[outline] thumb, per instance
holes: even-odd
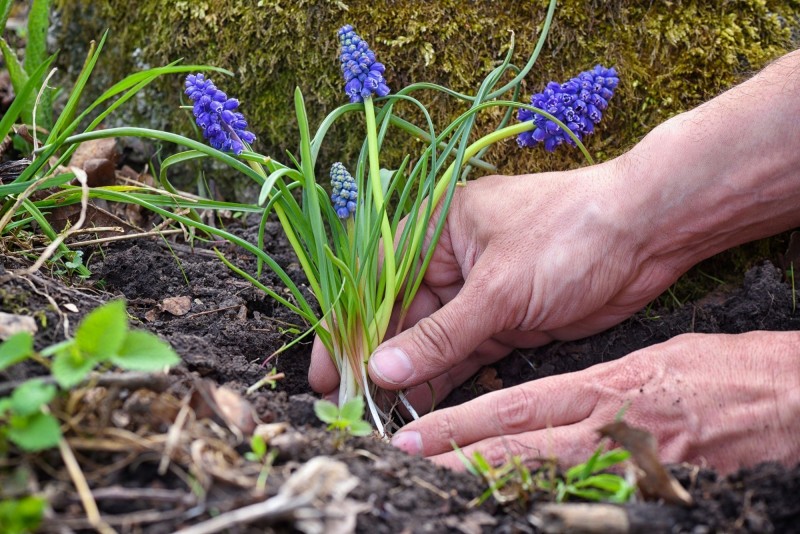
[[[431,315],[422,319],[409,329],[393,337],[378,347],[371,357],[368,365],[371,378],[380,387],[393,390],[403,389],[424,383],[444,373],[466,359],[480,344],[499,331],[500,314],[492,312],[487,305],[488,298],[485,284],[482,290],[474,283],[468,281],[456,297]]]

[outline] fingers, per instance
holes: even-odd
[[[510,436],[499,436],[486,439],[461,448],[461,454],[471,460],[477,450],[492,465],[501,465],[509,461],[512,456],[518,456],[523,462],[540,461],[547,459],[555,459],[563,467],[573,466],[586,460],[597,447],[600,437],[590,422],[581,422],[575,424],[538,430]],[[428,458],[435,463],[456,470],[462,470],[466,468],[462,457],[451,446],[449,451]]]
[[[437,406],[444,400],[451,391],[463,383],[476,373],[483,366],[479,361],[467,360],[428,382],[412,388],[405,392],[407,400],[412,404],[419,414],[423,414],[427,413]]]
[[[319,393],[327,394],[335,390],[339,384],[339,374],[327,350],[318,337],[316,337],[313,345],[308,376],[309,383],[313,390]]]
[[[599,399],[598,389],[590,386],[584,388],[579,378],[587,379],[592,377],[588,376],[579,377],[571,374],[543,378],[523,385],[486,394],[465,404],[431,413],[408,425],[394,436],[392,443],[407,452],[427,456],[435,456],[453,451],[452,443],[462,447],[493,439],[497,436],[519,437],[529,432],[571,425],[587,419],[592,413]]]
[[[492,295],[487,295],[486,284],[471,283],[469,278],[462,290],[454,299],[427,317],[421,319],[407,330],[383,343],[369,359],[369,370],[373,381],[379,386],[390,390],[404,389],[421,384],[442,374],[468,357],[483,342],[500,330],[499,321],[502,315],[490,305]]]

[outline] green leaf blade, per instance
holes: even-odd
[[[28,332],[19,332],[9,338],[0,345],[0,371],[5,369],[28,358],[33,352],[33,336]]]
[[[84,357],[77,351],[75,345],[70,345],[57,353],[53,360],[51,372],[57,383],[64,389],[69,389],[81,383],[89,374],[98,362],[94,359],[90,357]]]
[[[362,420],[364,409],[364,403],[363,398],[359,396],[348,401],[340,408],[339,416],[343,419],[350,422],[354,422]]]
[[[119,352],[111,357],[111,362],[123,369],[136,371],[157,372],[177,364],[182,360],[168,343],[151,333],[139,330],[135,330],[127,333]]]
[[[373,427],[366,421],[362,420],[358,420],[351,423],[349,429],[349,433],[354,436],[367,436],[371,435],[373,431]]]
[[[15,415],[24,416],[30,416],[40,411],[42,406],[48,404],[56,395],[56,387],[52,384],[45,384],[43,380],[39,379],[33,379],[25,382],[14,390],[10,398],[11,402],[10,407]]]
[[[44,62],[47,56],[46,47],[47,35],[49,24],[50,0],[33,0],[28,16],[28,32],[24,63],[25,70],[29,73],[33,72],[38,66]]]
[[[58,443],[62,436],[60,426],[58,421],[54,416],[40,412],[28,417],[16,417],[12,418],[12,423],[7,430],[7,435],[10,440],[22,449],[31,452],[39,451],[55,447]]]
[[[116,355],[124,343],[128,329],[128,323],[124,300],[115,300],[96,308],[85,317],[78,327],[75,338],[77,349],[81,355],[88,356],[99,361],[106,360]]]
[[[323,422],[332,424],[339,419],[339,408],[332,402],[325,400],[319,400],[314,403],[314,411],[317,417]]]

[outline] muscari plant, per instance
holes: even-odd
[[[0,139],[10,137],[17,125],[30,126],[34,143],[31,148],[24,143],[17,147],[21,157],[18,176],[0,183],[0,238],[13,235],[19,238],[19,242],[28,242],[35,231],[54,245],[52,260],[60,259],[67,272],[73,272],[87,279],[91,273],[82,261],[80,251],[71,250],[63,241],[66,234],[57,232],[48,219],[47,213],[56,207],[80,203],[85,204],[91,199],[104,199],[137,204],[156,211],[163,205],[171,208],[222,209],[248,210],[248,206],[232,205],[226,206],[210,201],[200,201],[132,185],[97,188],[70,186],[71,181],[80,180],[80,170],[66,167],[79,143],[87,138],[112,137],[96,131],[104,120],[159,77],[165,75],[209,70],[229,74],[227,70],[201,65],[179,65],[175,63],[134,73],[117,82],[87,105],[81,107],[85,89],[96,65],[107,38],[107,33],[97,42],[91,42],[87,57],[57,117],[53,116],[51,92],[47,84],[56,55],[45,56],[45,50],[49,0],[34,0],[29,14],[28,37],[24,62],[20,62],[7,44],[0,39],[0,46],[15,89],[15,98],[0,120]],[[5,25],[13,2],[0,0],[0,21]],[[15,252],[26,253],[25,248]]]
[[[293,168],[250,151],[253,139],[238,104],[202,75],[189,75],[186,81],[186,95],[192,100],[195,119],[212,148],[233,153],[250,162],[252,168],[264,178],[259,201],[266,204],[265,216],[274,210],[300,262],[321,313],[309,314],[312,307],[293,284],[289,285],[299,305],[290,306],[305,315],[328,350],[340,374],[339,405],[344,406],[364,394],[375,424],[382,431],[385,418],[371,393],[366,368],[369,356],[388,334],[389,321],[396,302],[401,302],[401,315],[405,313],[421,283],[444,222],[462,168],[496,141],[515,136],[523,147],[541,142],[550,152],[563,143],[582,147],[580,138],[592,133],[618,81],[614,70],[598,66],[565,83],[551,82],[543,92],[533,96],[530,106],[495,99],[507,91],[518,92],[518,86],[532,61],[504,86],[496,89],[506,71],[514,72],[509,57],[487,77],[475,96],[456,95],[471,103],[470,109],[437,135],[426,108],[412,94],[416,89],[431,88],[451,94],[447,89],[429,84],[415,84],[392,95],[384,77],[385,69],[365,40],[348,25],[338,31],[344,91],[350,102],[328,115],[312,139],[300,89],[295,92],[295,105],[301,136],[299,156],[292,156]],[[326,192],[316,174],[318,150],[330,125],[344,113],[363,112],[366,125],[366,138],[360,157],[351,166],[352,174],[341,161],[330,164],[330,193]],[[407,126],[392,111],[401,100],[414,105],[427,117],[428,145],[412,166],[407,157],[396,171],[387,171],[380,166],[380,150],[390,125]],[[510,112],[519,107],[518,124],[499,127],[495,132],[470,144],[469,135],[478,112],[493,106],[504,106]],[[426,230],[432,223],[436,229],[427,249],[422,248]],[[441,204],[439,220],[432,221],[434,209]]]
[[[295,89],[294,104],[300,136],[298,152],[287,154],[288,165],[251,149],[255,139],[238,103],[202,73],[187,75],[184,90],[198,126],[208,144],[173,133],[143,128],[111,128],[58,138],[40,149],[44,156],[88,140],[104,137],[138,136],[176,144],[186,149],[161,161],[159,180],[169,194],[131,189],[97,188],[90,195],[110,200],[135,203],[206,234],[221,237],[253,254],[259,263],[255,273],[246,272],[219,255],[230,268],[307,321],[310,328],[281,351],[314,332],[328,350],[340,375],[339,406],[362,396],[377,427],[383,435],[386,415],[375,401],[366,370],[369,355],[388,335],[389,321],[397,303],[400,311],[398,329],[423,279],[458,184],[475,168],[494,169],[481,158],[493,144],[514,136],[522,147],[541,143],[548,152],[563,144],[577,146],[591,164],[592,159],[580,140],[593,132],[618,82],[615,70],[598,66],[562,84],[552,82],[528,104],[520,102],[520,83],[532,68],[542,48],[554,14],[555,0],[549,6],[539,39],[528,61],[520,68],[511,63],[514,49],[513,37],[504,60],[486,76],[474,94],[462,94],[432,83],[414,83],[393,93],[388,85],[386,69],[366,42],[349,24],[338,30],[343,91],[349,102],[327,114],[312,135],[301,89]],[[174,165],[209,157],[236,170],[255,181],[260,188],[258,205],[234,204],[183,198],[169,183],[168,170]],[[363,114],[366,138],[355,162],[321,162],[317,156],[331,126],[347,114]],[[193,212],[185,216],[172,212],[171,207],[228,210],[262,215],[257,242],[253,244],[227,231],[204,224]],[[306,277],[314,303],[264,249],[265,226],[269,216],[277,217]],[[422,91],[436,91],[465,103],[466,111],[438,132],[428,110],[416,94]],[[381,167],[380,151],[389,133],[413,136],[426,142],[420,153],[405,158],[395,170]],[[494,132],[473,141],[472,135],[478,115],[492,109],[504,110]],[[288,289],[288,294],[276,291],[257,280],[266,265]],[[78,201],[75,189],[65,186],[63,192],[46,199],[54,205]],[[421,127],[403,118],[403,106],[414,108],[424,120]],[[330,169],[330,179],[317,177],[319,168]],[[519,122],[512,122],[516,110]]]

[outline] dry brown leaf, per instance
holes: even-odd
[[[476,380],[476,384],[484,389],[485,391],[490,392],[503,389],[503,384],[502,379],[498,378],[497,371],[494,367],[484,367],[480,372]]]
[[[169,313],[174,316],[182,316],[187,314],[191,308],[191,296],[177,296],[175,297],[169,297],[164,299],[159,305],[160,310]]]
[[[602,426],[598,431],[602,436],[611,438],[630,452],[633,461],[639,469],[637,484],[645,498],[656,499],[661,499],[671,504],[690,506],[693,502],[690,494],[664,467],[660,461],[658,455],[657,441],[653,435],[648,431],[630,426],[622,420]]]
[[[197,382],[190,404],[198,419],[206,418],[213,419],[222,424],[235,433],[240,433],[248,436],[252,434],[258,422],[255,412],[251,404],[235,391],[224,386],[217,387],[212,381]]]

